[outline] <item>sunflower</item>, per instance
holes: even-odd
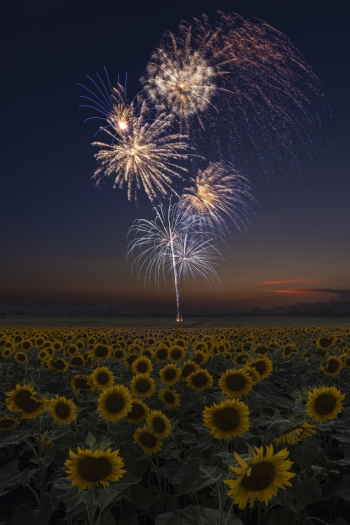
[[[325,365],[321,367],[320,368],[320,369],[325,375],[330,376],[334,376],[338,374],[343,366],[342,360],[335,356],[330,356],[326,361]]]
[[[30,340],[23,340],[19,345],[20,348],[24,351],[28,351],[32,349],[33,347],[33,342]]]
[[[132,364],[132,369],[134,373],[148,374],[152,371],[153,367],[151,360],[147,357],[143,355],[143,356],[138,357]]]
[[[222,374],[220,378],[218,383],[223,393],[227,397],[239,397],[248,393],[252,389],[254,382],[250,376],[247,371],[241,370],[228,370]]]
[[[192,361],[199,365],[206,363],[208,359],[208,354],[202,350],[195,351]]]
[[[81,390],[91,390],[92,386],[91,384],[90,377],[86,375],[75,375],[72,379],[70,384],[73,391],[79,392]]]
[[[49,356],[50,354],[44,349],[45,350],[40,350],[37,356],[40,361],[42,361],[46,360]]]
[[[171,432],[171,425],[170,421],[165,414],[158,410],[152,410],[147,417],[146,422],[151,432],[155,434],[161,438],[165,438],[169,436]]]
[[[187,383],[189,387],[198,392],[200,392],[205,389],[210,388],[213,384],[213,378],[207,370],[203,369],[199,369],[199,370],[189,375],[187,379]]]
[[[238,365],[239,366],[243,365],[249,360],[250,356],[247,352],[242,352],[234,357],[234,363]]]
[[[159,375],[161,380],[163,384],[169,386],[173,385],[180,379],[182,370],[177,365],[173,364],[168,364],[159,371]]]
[[[326,350],[335,344],[335,339],[333,335],[328,335],[330,336],[322,336],[318,339],[316,343],[318,349],[319,348],[321,350]]]
[[[17,362],[21,364],[25,363],[28,359],[28,355],[24,352],[17,352],[14,357],[14,358]]]
[[[100,417],[108,421],[114,422],[125,417],[130,411],[132,407],[132,399],[128,389],[126,389],[124,385],[116,385],[109,388],[103,389],[98,399],[97,409],[98,409]]]
[[[229,439],[243,435],[249,428],[249,411],[247,405],[241,401],[234,399],[229,399],[218,404],[215,404],[211,407],[205,407],[203,414],[204,425],[209,428],[214,436],[219,439]]]
[[[93,452],[89,449],[82,449],[78,447],[76,455],[71,449],[69,452],[70,459],[64,461],[67,468],[68,479],[72,480],[72,486],[78,486],[78,493],[87,488],[91,489],[94,485],[101,484],[104,488],[108,486],[110,482],[117,481],[122,478],[126,470],[123,469],[124,463],[123,459],[119,455],[119,450],[112,452],[111,448],[104,450],[96,450]]]
[[[241,510],[245,510],[249,498],[250,507],[252,507],[256,498],[267,506],[269,500],[276,496],[279,488],[285,490],[285,486],[292,486],[289,480],[296,475],[289,471],[293,463],[287,459],[289,453],[286,447],[274,455],[273,445],[266,446],[266,454],[264,458],[263,453],[263,447],[254,447],[256,452],[248,464],[234,451],[234,455],[240,466],[236,467],[228,466],[232,471],[238,474],[238,478],[234,480],[222,480],[225,484],[229,485],[230,489],[227,495],[231,497]]]
[[[185,356],[186,352],[183,346],[174,344],[168,351],[168,359],[174,362],[178,362],[182,361]]]
[[[138,356],[135,354],[131,354],[124,357],[123,361],[125,366],[130,370],[132,371],[132,366],[134,362],[138,359]]]
[[[6,358],[10,358],[13,352],[14,351],[10,348],[4,348],[1,353],[2,357]]]
[[[247,363],[251,368],[255,368],[256,370],[259,374],[259,379],[261,380],[267,378],[271,373],[273,369],[273,366],[271,360],[266,356],[264,355],[256,359],[252,360]]]
[[[155,387],[155,383],[153,379],[149,375],[145,374],[138,374],[133,377],[130,387],[132,392],[135,397],[150,397],[154,393]]]
[[[108,345],[102,344],[96,344],[91,351],[91,355],[94,359],[98,360],[109,359],[111,356],[112,351],[110,347]]]
[[[199,365],[192,360],[189,360],[184,363],[183,362],[183,366],[181,374],[181,378],[183,379],[187,379],[187,377],[193,373],[198,371],[200,367],[199,366]]]
[[[106,367],[99,367],[94,370],[91,375],[91,382],[94,388],[102,390],[103,389],[111,387],[114,383],[114,376],[112,372]]]
[[[125,356],[125,350],[123,348],[119,348],[119,347],[114,349],[113,354],[114,359],[117,361],[123,360]]]
[[[158,396],[167,408],[171,410],[178,408],[180,405],[180,394],[173,390],[169,388],[165,388],[161,390],[160,390],[158,394]]]
[[[14,429],[20,424],[20,420],[18,418],[12,417],[3,417],[5,418],[0,418],[0,431],[10,431]]]
[[[70,361],[70,365],[73,366],[78,366],[80,367],[84,365],[85,361],[83,357],[79,354],[75,354],[71,357]]]
[[[48,366],[53,372],[58,373],[62,373],[68,370],[69,364],[64,359],[60,358],[51,358],[47,360],[47,364]]]
[[[143,427],[137,429],[133,436],[134,440],[143,450],[146,454],[150,455],[155,453],[161,450],[163,443],[158,435],[152,433],[146,425]]]
[[[76,419],[77,411],[77,407],[73,402],[62,396],[58,395],[50,401],[49,412],[53,418],[55,422],[61,425],[68,425]]]
[[[276,444],[284,444],[284,443],[293,445],[302,440],[315,434],[316,434],[316,430],[314,425],[304,422],[304,423],[296,425],[292,427],[287,429],[283,432],[279,438],[275,439]]]
[[[47,403],[47,399],[39,399],[35,397],[36,393],[32,387],[26,384],[22,386],[18,383],[15,390],[8,392],[6,396],[6,400],[8,408],[11,412],[20,412],[23,419],[33,419],[45,411]]]
[[[132,403],[131,408],[127,415],[125,417],[126,420],[131,423],[137,423],[147,418],[149,414],[149,409],[147,405],[145,403],[138,399],[132,399]]]
[[[342,402],[345,396],[338,389],[333,386],[325,387],[324,385],[309,392],[306,406],[307,414],[316,421],[320,423],[327,419],[336,419],[338,414],[342,409]]]
[[[158,348],[155,350],[154,355],[155,359],[159,362],[165,362],[168,358],[168,347],[164,344],[158,345]]]
[[[254,367],[249,367],[251,366],[247,365],[242,369],[250,376],[254,383],[258,383],[260,380],[260,375]]]

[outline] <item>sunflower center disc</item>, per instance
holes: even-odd
[[[108,349],[106,347],[102,346],[98,346],[95,351],[95,355],[99,357],[105,357],[108,353]]]
[[[194,386],[199,387],[204,387],[208,382],[208,378],[205,374],[201,373],[197,373],[192,379],[192,382]]]
[[[217,428],[223,431],[230,431],[234,430],[239,426],[240,422],[240,415],[238,411],[231,407],[229,407],[218,411],[213,414],[213,421]]]
[[[52,361],[52,365],[55,369],[60,370],[64,369],[65,365],[63,361],[59,359],[60,360],[56,360]]]
[[[143,446],[144,446],[147,448],[152,448],[156,446],[157,442],[157,441],[156,437],[149,432],[145,431],[147,432],[143,432],[140,436],[140,440]]]
[[[66,404],[61,402],[57,404],[55,408],[56,415],[60,418],[64,419],[68,417],[70,414],[70,407]]]
[[[334,409],[336,405],[336,400],[334,396],[330,394],[323,394],[319,396],[318,396],[315,402],[314,408],[316,412],[320,415],[327,415],[331,413]]]
[[[78,462],[77,470],[81,478],[87,481],[94,482],[98,482],[104,479],[110,475],[112,471],[112,467],[111,462],[104,458],[85,457]]]
[[[326,370],[332,373],[336,372],[338,370],[339,366],[338,360],[332,359],[327,363]]]
[[[264,361],[260,361],[256,363],[253,363],[252,366],[257,370],[260,375],[263,375],[265,373],[267,366],[265,362]]]
[[[164,378],[168,381],[175,379],[176,375],[176,370],[172,369],[167,369],[164,374]]]
[[[75,384],[76,388],[80,389],[84,389],[86,390],[90,389],[90,386],[86,379],[82,378],[78,378],[75,380]]]
[[[171,404],[175,402],[175,400],[174,395],[170,392],[166,392],[164,396],[165,399],[167,403]]]
[[[143,373],[147,372],[148,368],[148,366],[147,362],[142,361],[137,364],[137,368],[138,372]]]
[[[78,357],[74,357],[71,362],[73,366],[74,365],[79,365],[83,364],[83,362],[82,358]]]
[[[118,413],[124,408],[125,404],[125,400],[123,396],[119,393],[111,393],[105,400],[105,407],[108,412],[114,414]]]
[[[184,377],[188,377],[194,370],[194,366],[190,364],[188,364],[183,368],[182,375]]]
[[[238,374],[232,374],[227,377],[226,381],[226,385],[229,390],[234,391],[239,391],[243,389],[246,385],[246,379],[242,376]]]
[[[167,354],[168,354],[167,350],[163,349],[159,350],[158,349],[157,356],[160,360],[165,360],[167,358]]]
[[[128,414],[127,413],[127,417],[134,419],[144,416],[145,411],[143,407],[137,403],[133,403],[132,408]]]
[[[124,351],[122,350],[116,350],[115,353],[115,357],[118,358],[122,358],[124,354]]]
[[[102,385],[104,385],[108,383],[109,381],[109,375],[105,372],[100,372],[97,376],[97,382]]]
[[[181,358],[182,352],[180,350],[176,349],[171,352],[171,357],[176,360]]]
[[[324,348],[328,348],[332,343],[332,339],[330,338],[321,338],[320,342],[319,340],[320,345]]]
[[[137,381],[135,387],[137,391],[141,393],[145,393],[149,391],[150,389],[150,384],[148,380],[144,379],[141,379]]]
[[[15,397],[15,401],[18,407],[28,413],[33,412],[39,408],[40,406],[40,402],[31,397],[32,396],[31,392],[25,390],[21,390]]]
[[[156,433],[163,433],[166,428],[166,426],[162,418],[158,417],[155,417],[152,422],[152,424],[153,428]]]
[[[1,421],[0,422],[0,429],[4,429],[5,430],[12,427],[16,422],[15,420],[10,419],[6,419]]]
[[[259,464],[252,466],[251,472],[249,476],[245,475],[242,480],[241,483],[244,488],[249,491],[260,491],[265,489],[271,485],[274,480],[275,476],[275,469],[274,465],[268,462],[264,462]]]

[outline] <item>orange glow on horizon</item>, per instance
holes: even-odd
[[[284,280],[268,281],[256,283],[256,284],[263,285],[271,285],[287,283],[309,282],[319,282],[326,281],[326,279],[312,278],[308,278],[304,279],[296,279]],[[331,279],[327,279],[328,281]]]

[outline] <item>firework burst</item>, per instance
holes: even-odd
[[[197,279],[202,277],[212,286],[221,283],[218,275],[214,267],[221,255],[216,247],[216,236],[213,232],[203,231],[200,227],[202,218],[198,215],[185,213],[178,203],[174,204],[170,203],[166,211],[162,204],[154,208],[155,220],[137,219],[128,231],[134,234],[134,239],[129,243],[128,256],[134,254],[135,249],[140,250],[139,254],[135,257],[133,265],[139,276],[144,273],[145,284],[153,276],[158,287],[162,278],[166,283],[166,277],[170,272],[174,280],[177,306],[177,318],[181,319],[180,308],[180,302],[179,281],[180,277]]]
[[[251,187],[249,180],[237,171],[230,163],[219,162],[217,163],[212,163],[203,171],[199,170],[196,178],[190,179],[191,186],[185,189],[180,200],[180,205],[186,213],[194,213],[198,214],[202,222],[212,229],[218,227],[222,230],[228,230],[223,215],[228,216],[232,221],[237,229],[245,227],[250,209],[246,201],[256,202],[254,198],[250,193]]]
[[[177,194],[174,188],[173,179],[182,179],[180,172],[186,172],[187,168],[180,163],[187,159],[187,144],[183,135],[171,132],[172,116],[161,113],[154,119],[149,118],[149,111],[145,101],[142,101],[138,115],[132,111],[132,106],[117,108],[111,112],[107,119],[111,128],[102,130],[112,139],[110,144],[96,142],[92,144],[101,148],[94,157],[100,162],[100,166],[93,175],[98,184],[103,176],[115,176],[114,186],[122,189],[126,186],[129,201],[133,198],[137,201],[137,193],[142,186],[151,202],[169,193]]]

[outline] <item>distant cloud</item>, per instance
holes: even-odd
[[[350,300],[350,290],[344,289],[318,289],[291,289],[275,290],[272,292],[279,293],[302,294],[324,294],[333,295],[344,300]],[[268,290],[271,292],[273,290]]]

